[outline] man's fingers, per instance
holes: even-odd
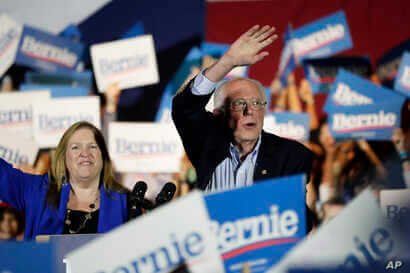
[[[265,57],[269,55],[269,52],[265,51],[264,51],[260,53],[255,56],[254,59],[253,63],[256,63],[260,61],[265,58]]]
[[[269,45],[271,44],[277,39],[278,35],[277,36],[276,34],[266,39],[260,43],[259,44],[260,49],[264,48]]]
[[[264,26],[255,32],[252,36],[252,38],[257,39],[262,35],[267,32],[271,29],[271,26],[267,25]]]
[[[259,25],[255,25],[252,27],[242,35],[244,36],[248,36],[250,37],[254,35],[254,33],[256,33],[259,29],[260,28]]]
[[[273,27],[271,28],[270,28],[266,31],[260,35],[255,39],[259,42],[260,42],[264,40],[270,36],[272,36],[273,32],[274,34],[275,28]]]

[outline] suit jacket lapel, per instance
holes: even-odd
[[[277,146],[277,142],[275,138],[269,138],[269,135],[263,131],[262,132],[261,144],[260,146],[254,172],[254,182],[256,183],[260,180],[268,179],[270,178],[279,176],[280,174],[279,162],[281,162],[280,155],[278,151],[279,147]]]

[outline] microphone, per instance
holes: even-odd
[[[143,181],[138,181],[134,186],[132,191],[129,196],[129,219],[133,219],[137,217],[140,213],[141,215],[140,207],[142,207],[144,202],[144,197],[147,190],[147,184]]]
[[[143,181],[138,181],[134,186],[131,195],[132,199],[139,203],[141,203],[144,199],[145,194],[147,190],[147,184]]]
[[[173,197],[176,191],[176,186],[171,182],[167,182],[158,194],[155,200],[156,206],[157,207],[162,205],[170,201]]]

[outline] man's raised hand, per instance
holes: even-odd
[[[230,47],[223,57],[227,63],[230,63],[233,67],[237,66],[254,64],[260,61],[265,57],[270,54],[266,51],[261,51],[276,40],[278,36],[273,32],[275,32],[275,28],[267,25],[262,27],[255,25],[239,37]]]
[[[261,51],[277,39],[277,35],[274,34],[275,28],[267,25],[261,28],[260,26],[256,25],[243,34],[233,43],[225,54],[215,63],[205,70],[205,75],[210,81],[217,82],[223,79],[231,70],[237,66],[250,65],[260,61],[270,54],[266,51]]]

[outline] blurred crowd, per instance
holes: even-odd
[[[310,140],[302,143],[316,155],[307,192],[307,203],[310,209],[315,212],[317,225],[325,223],[339,213],[345,205],[364,189],[369,186],[377,190],[388,188],[405,188],[410,186],[410,163],[407,158],[410,151],[410,100],[406,101],[402,108],[401,127],[396,129],[391,141],[367,141],[363,139],[352,139],[341,141],[335,140],[330,132],[326,116],[321,109],[324,99],[323,94],[314,95],[307,79],[290,74],[286,86],[282,85],[276,78],[270,85],[271,99],[267,112],[280,112],[285,111],[297,113],[306,112],[310,118]],[[196,177],[195,170],[186,155],[181,160],[180,172],[171,174],[157,173],[135,173],[123,174],[117,173],[117,177],[127,188],[132,189],[134,183],[139,180],[148,181],[152,198],[167,181],[173,181],[178,187],[176,196],[183,196],[195,187]],[[24,223],[24,215],[3,203],[0,209],[0,240],[17,240],[21,239]],[[122,92],[116,83],[110,86],[101,96],[101,113],[103,124],[103,131],[107,139],[109,122],[117,120],[116,116],[119,98]],[[53,150],[41,150],[34,165],[22,165],[17,167],[25,172],[36,174],[44,174],[48,172],[53,154]],[[1,92],[8,92],[19,89],[13,83],[14,72],[5,75],[1,82]],[[213,63],[212,57],[205,56],[202,61],[202,67],[191,67],[191,74],[187,76],[187,81],[193,77],[200,71]],[[373,83],[381,85],[376,75],[371,75],[370,79]]]

